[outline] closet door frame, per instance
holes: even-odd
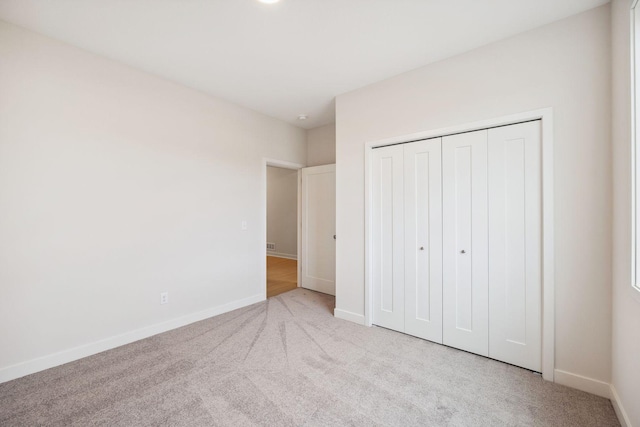
[[[545,380],[554,381],[555,357],[555,309],[554,252],[553,153],[553,108],[546,108],[537,110],[449,127],[436,129],[364,143],[365,171],[365,284],[364,323],[367,327],[372,325],[372,236],[372,182],[371,157],[373,148],[416,141],[426,139],[514,124],[536,120],[541,120],[542,200],[542,358],[542,375]]]

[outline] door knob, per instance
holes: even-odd
[[[336,240],[336,235],[333,235],[333,239]]]
[[[467,252],[465,250],[460,250],[462,251],[459,253],[464,254]]]
[[[419,250],[422,250],[420,251],[424,250],[424,247],[420,247]]]

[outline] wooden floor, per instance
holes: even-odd
[[[278,257],[267,256],[267,298],[292,290],[297,288],[297,261]]]

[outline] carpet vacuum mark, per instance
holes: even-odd
[[[384,329],[364,327],[332,317],[335,298],[299,288],[263,302],[61,366],[0,385],[0,426],[245,426],[254,425],[277,426],[352,425],[359,426],[619,426],[610,402],[606,399],[544,381],[541,377],[526,370]]]

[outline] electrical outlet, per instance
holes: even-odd
[[[160,295],[160,304],[167,304],[168,302],[168,292],[162,292]]]
[[[241,230],[246,230],[248,229],[248,225],[246,220],[243,220],[241,223]]]

